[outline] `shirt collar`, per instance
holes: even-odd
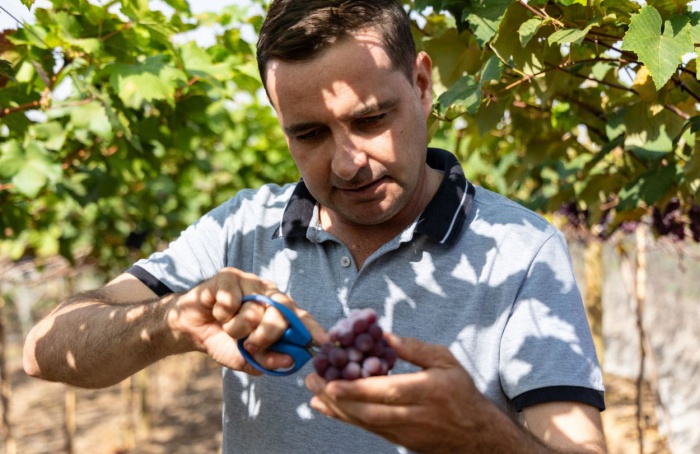
[[[426,162],[430,167],[443,172],[443,179],[434,197],[419,217],[414,233],[425,234],[440,244],[452,244],[456,241],[465,225],[474,199],[475,188],[465,177],[461,166],[456,157],[447,151],[435,148],[428,148]],[[305,238],[312,218],[316,202],[301,179],[297,185],[285,209],[281,223],[273,234],[273,238],[291,238],[300,237]]]

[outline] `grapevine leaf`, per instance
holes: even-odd
[[[633,16],[628,30],[623,39],[622,50],[628,50],[636,53],[640,61],[647,66],[657,89],[661,89],[671,77],[680,63],[683,55],[695,51],[691,35],[691,29],[688,16],[676,16],[669,20],[663,22],[660,14],[655,8],[648,6],[641,9],[639,13]]]
[[[35,134],[37,139],[43,142],[44,146],[49,150],[60,151],[65,143],[67,133],[62,124],[56,121],[46,121],[48,122],[38,123],[34,125]]]
[[[103,105],[96,101],[79,106],[72,110],[71,115],[71,125],[77,129],[85,129],[106,140],[111,140],[113,136],[112,126]]]
[[[475,43],[468,41],[468,34],[459,34],[456,29],[450,29],[438,37],[432,38],[423,42],[424,49],[428,52],[432,59],[437,70],[437,76],[436,84],[447,88],[465,74],[473,74],[479,70],[481,51]]]
[[[85,9],[87,5],[87,1],[85,0],[68,0],[68,1],[72,7],[73,6],[76,10],[83,12]]]
[[[189,3],[185,0],[165,0],[163,1],[177,11],[183,13],[190,13],[190,8]]]
[[[559,44],[572,43],[580,44],[586,36],[592,27],[599,24],[596,22],[592,22],[583,29],[562,29],[555,32],[548,37],[548,43],[551,45],[555,43]]]
[[[471,26],[475,36],[482,49],[486,43],[490,41],[497,32],[501,21],[508,7],[513,2],[510,0],[481,0],[472,2],[469,6],[465,7],[462,13],[466,20]]]
[[[522,47],[526,47],[529,42],[536,34],[539,30],[543,22],[541,18],[536,16],[522,23],[518,30]]]
[[[173,104],[175,91],[179,83],[185,81],[184,74],[179,70],[167,64],[162,56],[154,56],[146,59],[143,64],[126,64],[120,63],[112,65],[107,70],[111,77],[111,82],[118,90],[118,95],[127,106],[138,109],[144,101],[163,100]]]
[[[543,70],[544,66],[541,60],[543,56],[541,52],[541,45],[535,41],[530,41],[524,50],[521,44],[520,37],[517,33],[513,33],[513,30],[518,30],[523,23],[530,19],[530,14],[525,8],[509,8],[500,24],[499,32],[493,42],[491,42],[490,47],[501,60],[506,64],[514,66],[521,72],[525,74],[532,74]]]
[[[15,140],[10,140],[0,145],[0,178],[10,178],[20,170],[25,160],[20,144]]]
[[[60,177],[61,171],[60,166],[52,162],[36,142],[31,142],[26,150],[26,156],[22,166],[16,174],[12,177],[11,181],[18,192],[30,198],[35,198],[47,183],[51,181],[55,181]]]
[[[611,114],[606,125],[606,134],[609,140],[613,140],[617,138],[622,134],[626,132],[625,119],[625,109],[621,109]]]
[[[700,193],[700,134],[696,134],[695,137],[694,152],[690,160],[688,161],[683,169],[685,182],[697,198]]]
[[[634,105],[627,109],[624,120],[626,130],[625,147],[632,150],[641,158],[657,161],[673,150],[673,140],[683,127],[683,120],[657,104],[647,105],[640,103]]]
[[[496,81],[500,79],[502,72],[502,65],[498,57],[495,55],[488,59],[481,72],[480,79],[480,83],[483,85],[487,83],[487,82]]]
[[[697,115],[690,118],[686,121],[674,140],[674,144],[677,144],[685,132],[689,129],[691,133],[697,133],[700,129],[700,116]]]
[[[693,12],[689,14],[692,26],[691,31],[691,36],[693,43],[700,43],[700,12]],[[700,53],[696,58],[696,68],[700,68]],[[696,78],[700,81],[700,71],[696,71]]]
[[[19,88],[19,84],[17,82],[15,77],[15,73],[12,65],[9,61],[0,59],[0,75],[8,78],[14,82]]]
[[[617,207],[618,210],[624,210],[633,209],[639,207],[642,202],[648,206],[652,205],[666,194],[675,186],[678,172],[674,163],[669,165],[648,171],[626,185],[619,193],[619,203]]]
[[[677,15],[683,14],[687,11],[687,7],[691,0],[647,0],[646,4],[651,7],[654,7],[661,15],[664,19]]]
[[[456,111],[457,115],[465,112],[469,115],[474,116],[479,108],[481,103],[483,86],[489,82],[499,80],[500,78],[502,69],[500,60],[496,56],[492,56],[486,63],[479,75],[478,78],[468,75],[461,78],[437,99],[441,115],[447,116],[449,110]]]
[[[477,82],[473,76],[468,75],[462,77],[449,88],[446,92],[439,96],[438,101],[440,108],[440,114],[445,115],[448,109],[452,107],[461,108],[470,115],[475,115],[481,100],[481,84]]]

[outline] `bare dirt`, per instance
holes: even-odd
[[[11,350],[10,373],[12,392],[10,411],[15,454],[79,453],[100,454],[153,454],[218,453],[221,449],[221,372],[218,366],[203,356],[194,354],[166,359],[121,384],[102,390],[76,389],[27,377],[20,368],[18,346]],[[634,381],[609,374],[606,378],[606,398],[607,410],[602,413],[610,454],[639,453],[636,385]],[[653,399],[645,386],[642,418],[644,448],[642,453],[655,454],[669,453],[665,446],[665,438],[658,432]],[[75,402],[74,423],[71,430],[66,428],[66,408],[71,408],[71,402]],[[4,441],[0,449],[1,454],[14,454]]]

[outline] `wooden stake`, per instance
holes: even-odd
[[[604,279],[602,254],[603,250],[603,242],[596,239],[589,239],[586,243],[584,255],[585,297],[584,302],[593,339],[601,368],[603,367],[604,357],[603,314],[603,298],[602,298]]]

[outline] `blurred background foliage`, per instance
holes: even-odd
[[[294,181],[299,177],[258,79],[254,55],[254,34],[262,20],[265,2],[251,0],[250,7],[228,7],[217,13],[194,14],[186,0],[166,0],[158,10],[146,0],[111,1],[102,7],[83,0],[54,0],[34,6],[35,23],[0,33],[0,256],[11,260],[47,258],[59,254],[73,262],[89,262],[113,274],[135,259],[159,248],[204,213],[245,187]],[[696,149],[700,92],[694,50],[700,36],[699,16],[685,0],[646,2],[646,7],[629,0],[417,0],[405,3],[413,18],[416,43],[433,57],[435,69],[435,105],[430,127],[434,145],[449,149],[459,156],[471,181],[506,195],[552,218],[557,215],[584,235],[605,239],[617,231],[632,231],[640,221],[652,225],[654,234],[700,241],[700,156]],[[203,47],[186,38],[190,32],[206,26],[217,28],[216,43]],[[30,8],[34,0],[22,0]]]

